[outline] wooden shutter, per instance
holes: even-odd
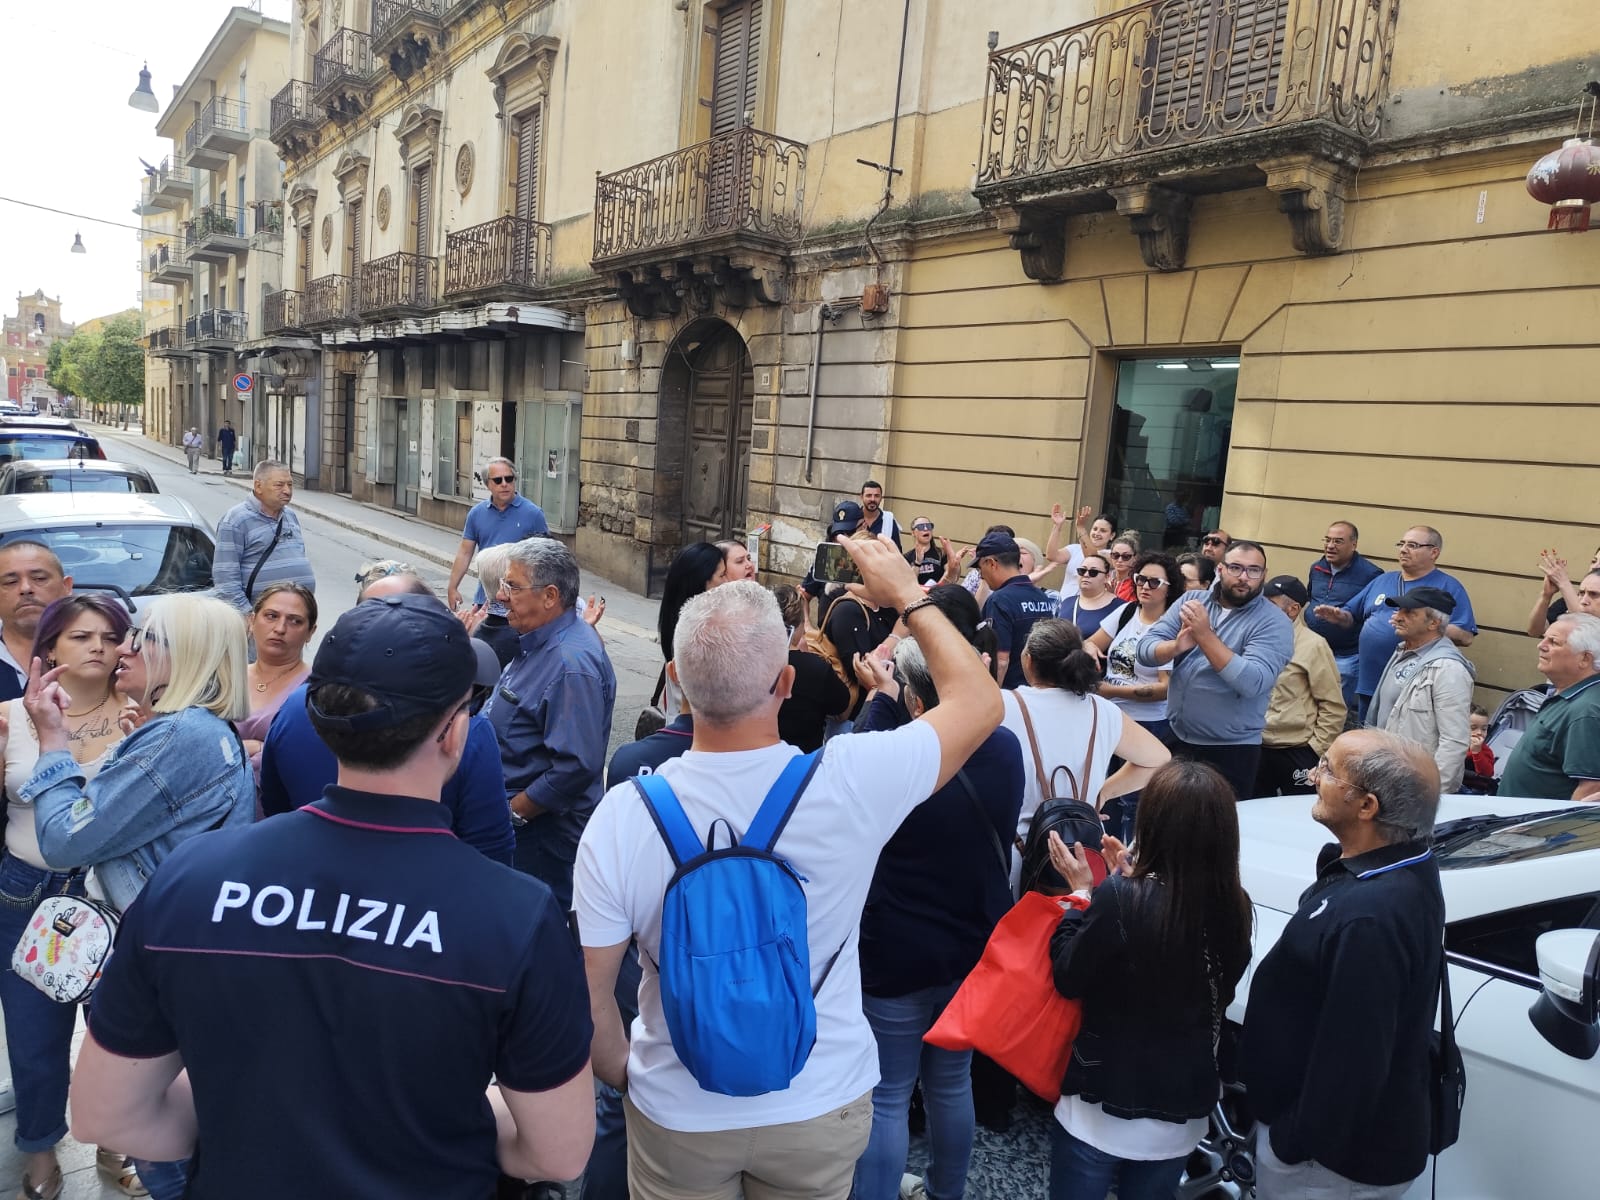
[[[1212,129],[1207,132],[1230,131],[1259,124],[1275,107],[1279,77],[1283,64],[1288,0],[1205,0],[1194,9],[1172,3],[1158,9],[1158,24],[1151,32],[1145,59],[1155,64],[1155,79],[1142,98],[1152,137],[1162,141],[1184,141],[1185,131],[1198,131],[1216,119],[1207,115],[1220,102],[1226,130]],[[1251,119],[1241,123],[1234,120],[1251,108]]]
[[[299,229],[300,290],[305,291],[312,277],[312,227],[309,219]]]
[[[1154,81],[1147,93],[1144,106],[1152,136],[1160,139],[1172,129],[1181,141],[1181,129],[1198,125],[1202,119],[1206,91],[1207,63],[1212,50],[1216,15],[1210,0],[1206,0],[1195,11],[1172,3],[1156,9],[1159,23],[1151,32],[1151,41],[1146,57],[1155,63]]]
[[[515,190],[513,212],[518,219],[530,221],[538,219],[538,176],[540,147],[539,143],[541,110],[537,106],[516,118],[514,130],[516,153]]]
[[[744,125],[746,113],[755,113],[759,77],[762,0],[739,0],[720,10],[713,86],[711,132],[713,136],[733,131]]]
[[[353,277],[359,273],[359,268],[363,260],[362,252],[363,238],[363,201],[358,199],[351,202],[349,208],[349,223],[350,243],[347,251],[349,267],[348,274]]]
[[[416,221],[414,246],[416,255],[426,256],[429,252],[431,224],[431,164],[425,164],[416,168],[413,176],[416,201],[415,209]]]
[[[1254,109],[1251,125],[1270,114],[1276,106],[1278,81],[1283,66],[1288,0],[1234,0],[1230,19],[1231,27],[1225,31],[1223,44],[1228,45],[1230,53],[1226,79],[1218,82],[1223,93],[1225,115],[1232,119],[1248,108]]]

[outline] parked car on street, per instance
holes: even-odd
[[[1600,1122],[1600,886],[1600,805],[1487,796],[1451,795],[1441,799],[1435,846],[1446,904],[1446,944],[1457,1037],[1468,1073],[1460,1139],[1430,1164],[1406,1196],[1419,1200],[1434,1195],[1452,1200],[1501,1200],[1513,1196],[1572,1197],[1594,1194],[1594,1130]],[[1220,1058],[1227,1079],[1255,967],[1271,949],[1314,879],[1316,852],[1333,838],[1310,817],[1311,796],[1251,800],[1240,807],[1242,880],[1255,906],[1254,960],[1227,1015]],[[1227,1087],[1208,1136],[1191,1158],[1179,1195],[1188,1200],[1246,1197],[1254,1177],[1248,1096],[1237,1085]]]
[[[175,592],[206,592],[213,588],[214,530],[195,508],[179,497],[163,494],[48,493],[0,496],[0,544],[23,538],[44,542],[56,553],[76,590],[103,590],[113,593],[133,612],[137,612],[139,598]]]
[[[18,461],[0,466],[0,495],[51,493],[127,493],[150,494],[160,491],[149,471],[136,465],[97,459],[43,459]]]
[[[24,459],[105,459],[106,455],[95,437],[78,429],[69,422],[56,418],[33,419],[14,418],[0,421],[0,465]]]

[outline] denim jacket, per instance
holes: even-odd
[[[125,910],[166,855],[186,838],[220,825],[239,826],[253,821],[255,799],[251,767],[232,728],[210,711],[197,706],[156,717],[121,742],[94,781],[87,781],[80,765],[65,750],[41,755],[30,779],[21,789],[21,799],[34,805],[36,829],[44,860],[58,869],[92,865],[108,902]]]

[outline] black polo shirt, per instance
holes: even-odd
[[[1430,1136],[1429,1045],[1437,1004],[1445,911],[1437,863],[1425,842],[1405,842],[1344,859],[1334,843],[1319,853],[1317,878],[1252,978],[1241,1049],[1241,1074],[1254,1114],[1269,1126],[1273,1150],[1286,1164],[1312,1160],[1344,1177],[1367,1185],[1388,1186],[1414,1180],[1425,1167]]]
[[[1010,654],[1007,671],[1000,685],[1004,688],[1017,688],[1025,682],[1022,667],[1022,656],[1027,638],[1033,624],[1041,618],[1056,616],[1057,604],[1044,592],[1033,584],[1026,574],[1018,574],[1008,579],[992,590],[983,610],[983,617],[990,622],[996,635],[999,650]]]
[[[200,1134],[188,1200],[264,1200],[279,1197],[423,1196],[483,1200],[497,1184],[496,1123],[485,1093],[492,1078],[517,1091],[546,1091],[571,1079],[587,1061],[592,1032],[586,986],[576,945],[546,885],[482,855],[450,834],[448,811],[433,801],[330,788],[321,801],[268,822],[194,838],[173,851],[129,910],[91,1010],[90,1032],[106,1051],[134,1059],[179,1053],[191,1077]]]

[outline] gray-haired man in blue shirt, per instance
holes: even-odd
[[[1219,565],[1217,585],[1201,599],[1189,599],[1175,605],[1139,642],[1137,656],[1147,667],[1173,663],[1168,695],[1168,717],[1174,739],[1170,747],[1174,754],[1210,764],[1226,778],[1240,800],[1252,796],[1267,708],[1276,680],[1293,653],[1293,627],[1286,615],[1262,595],[1266,574],[1266,553],[1257,542],[1234,540]]]
[[[603,777],[616,693],[615,675],[598,634],[576,612],[580,581],[578,565],[570,550],[556,539],[533,537],[513,544],[499,594],[511,626],[519,635],[519,648],[481,712],[496,729],[516,839],[513,865],[549,884],[564,910],[571,908],[573,869],[580,834],[604,792]]]

